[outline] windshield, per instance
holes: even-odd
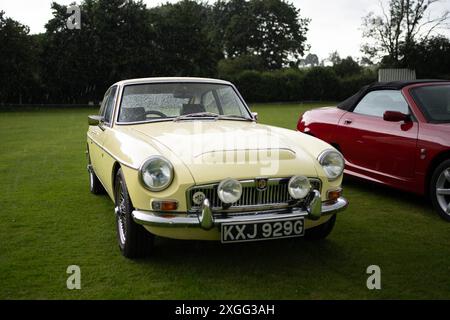
[[[428,121],[437,123],[450,122],[450,85],[437,85],[435,86],[427,86],[419,87],[412,89],[412,95],[416,102],[418,104]]]
[[[188,119],[189,120],[200,118],[202,119],[210,117],[217,119],[223,118],[240,120],[251,120],[251,116],[231,85],[200,83],[156,83],[154,84],[148,84],[128,85],[124,87],[118,118],[118,122],[122,123]]]

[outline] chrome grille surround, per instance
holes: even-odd
[[[195,204],[192,199],[195,192],[203,192],[210,202],[212,210],[216,213],[229,213],[247,211],[273,210],[302,205],[302,202],[292,198],[288,191],[288,183],[291,177],[285,178],[267,178],[267,188],[263,191],[259,191],[256,186],[256,179],[250,180],[242,180],[238,181],[242,184],[242,196],[237,202],[228,207],[224,207],[222,202],[219,198],[217,192],[217,188],[220,182],[192,187],[186,191],[188,212],[193,213],[200,211],[200,205]],[[311,184],[312,188],[321,192],[322,183],[320,179],[316,178],[308,178]]]

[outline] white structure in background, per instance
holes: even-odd
[[[399,81],[406,80],[415,80],[416,78],[416,74],[415,70],[407,69],[379,69],[378,74],[378,81],[381,82]]]

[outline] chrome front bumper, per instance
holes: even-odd
[[[320,193],[314,190],[314,196],[307,209],[293,208],[279,210],[275,210],[259,212],[251,212],[235,215],[214,215],[210,208],[208,199],[205,200],[202,206],[202,210],[200,214],[194,214],[180,217],[176,216],[166,216],[150,211],[134,210],[132,214],[134,221],[139,224],[154,227],[197,228],[201,228],[205,230],[209,230],[216,226],[220,226],[223,223],[239,223],[246,222],[250,223],[265,220],[304,217],[313,220],[317,220],[326,215],[334,214],[345,209],[348,205],[348,201],[342,197],[333,203],[322,203]]]

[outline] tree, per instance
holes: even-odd
[[[80,7],[82,16],[81,21],[81,30],[69,30],[66,25],[68,16],[67,7],[56,3],[52,3],[53,17],[47,24],[41,62],[43,82],[49,94],[48,102],[83,103],[90,101],[99,101],[110,84],[125,78],[150,76],[155,68],[155,52],[153,46],[154,37],[146,7],[142,1],[114,0],[84,0]]]
[[[333,66],[339,64],[341,61],[342,60],[338,52],[337,51],[333,51],[335,52],[330,53],[328,60],[332,63]]]
[[[184,0],[174,4],[168,3],[155,8],[150,9],[150,17],[151,25],[155,34],[154,44],[156,45],[158,66],[156,70],[157,74],[163,75],[182,76],[214,76],[216,72],[217,63],[222,56],[220,53],[220,47],[214,43],[209,33],[209,23],[210,7],[201,3],[189,0]]]
[[[403,57],[401,53],[409,51],[410,47],[414,46],[415,41],[419,38],[427,39],[434,31],[443,26],[448,22],[450,15],[448,9],[435,18],[429,15],[430,8],[440,0],[390,0],[388,10],[381,4],[382,15],[376,15],[372,12],[363,18],[363,36],[371,41],[362,45],[362,50],[370,59],[387,57],[384,61],[394,65],[401,61]]]
[[[334,99],[338,96],[339,92],[339,80],[333,71],[330,67],[313,67],[306,73],[304,79],[303,83],[304,87],[303,89],[305,94],[304,97],[305,100],[330,100]]]
[[[307,48],[306,43],[306,33],[308,29],[309,19],[300,18],[300,10],[293,5],[282,0],[232,0],[228,2],[220,1],[216,2],[213,9],[213,38],[220,43],[226,57],[233,58],[243,55],[256,55],[262,57],[267,69],[278,69],[290,64],[297,64]]]
[[[417,76],[421,78],[437,78],[450,79],[450,39],[442,36],[435,36],[419,42],[417,42],[413,48],[411,48],[410,52],[404,53],[405,57],[404,66],[415,68]]]
[[[340,61],[333,65],[333,69],[338,76],[341,77],[346,77],[355,75],[360,73],[362,70],[361,66],[350,56],[346,57],[348,58],[342,59]]]
[[[35,61],[33,54],[34,42],[28,35],[29,31],[28,27],[10,18],[7,18],[4,11],[0,11],[0,79],[0,102],[8,102],[21,103],[30,99],[29,91],[36,85],[35,79],[36,75]]]
[[[223,59],[219,61],[218,66],[218,76],[221,78],[232,79],[236,75],[241,72],[245,70],[250,70],[263,71],[265,68],[264,62],[260,56],[252,55],[242,55],[238,57],[233,59]]]
[[[302,62],[303,65],[306,66],[312,66],[312,67],[320,65],[319,64],[319,59],[317,55],[315,54],[309,53]]]

